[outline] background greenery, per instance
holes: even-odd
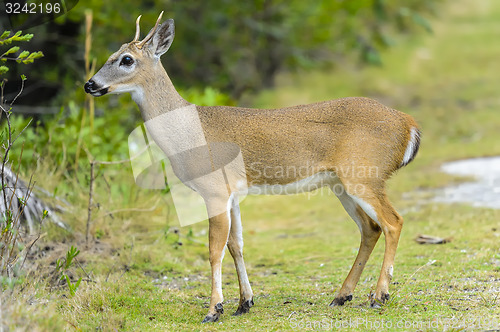
[[[88,126],[90,119],[82,119],[84,98],[83,85],[90,75],[92,64],[98,69],[112,52],[134,37],[136,16],[142,14],[142,37],[151,28],[161,10],[167,10],[164,16],[176,19],[176,38],[171,51],[163,59],[166,68],[181,94],[194,103],[203,104],[238,104],[252,107],[252,93],[272,85],[279,71],[342,66],[346,61],[360,65],[382,65],[380,51],[394,44],[396,38],[411,32],[433,31],[427,19],[437,13],[440,1],[418,1],[374,0],[352,1],[294,1],[268,0],[236,2],[223,0],[207,1],[147,1],[138,3],[132,0],[110,1],[89,0],[78,4],[66,14],[28,30],[36,33],[36,37],[26,48],[31,51],[39,50],[46,54],[44,58],[27,67],[12,65],[5,91],[6,101],[17,95],[21,74],[28,72],[29,82],[16,104],[32,106],[36,121],[25,147],[30,156],[35,151],[35,160],[41,155],[59,155],[57,162],[78,160],[83,140],[88,146],[99,145],[99,149],[93,152],[98,159],[125,159],[128,151],[124,137],[140,123],[140,118],[129,98],[109,98],[107,102],[97,104],[96,121]],[[92,14],[91,51],[85,52],[85,39],[89,35],[85,23],[85,15]],[[52,106],[37,112],[39,106]],[[68,135],[80,138],[68,141]],[[52,151],[40,151],[41,146]],[[101,134],[90,135],[91,131]],[[49,111],[53,114],[44,116]]]
[[[28,78],[22,105],[55,107],[56,114],[35,115],[35,123],[24,134],[23,175],[35,174],[37,184],[48,191],[44,199],[63,208],[60,213],[72,231],[63,231],[46,222],[37,248],[32,249],[28,265],[13,278],[2,278],[2,324],[9,328],[48,330],[76,329],[129,330],[187,330],[290,329],[292,317],[298,321],[327,319],[338,322],[356,318],[393,321],[424,322],[451,319],[466,323],[482,317],[500,320],[498,282],[500,252],[498,245],[498,211],[459,205],[450,206],[433,203],[434,189],[461,181],[438,172],[443,161],[469,157],[500,154],[498,107],[498,46],[496,33],[500,19],[500,6],[493,0],[448,2],[379,0],[375,1],[166,1],[89,1],[81,2],[67,15],[36,28],[29,50],[43,50],[45,57],[30,65],[11,70],[8,77],[13,93],[18,87],[15,79],[23,72]],[[209,273],[206,222],[179,230],[168,194],[138,188],[134,183],[129,164],[96,165],[89,248],[85,242],[90,176],[86,148],[97,161],[127,159],[127,136],[141,121],[130,96],[98,98],[93,117],[90,102],[81,89],[89,74],[85,70],[85,15],[91,8],[93,17],[91,60],[96,57],[96,69],[123,43],[133,39],[135,18],[142,13],[143,35],[151,28],[160,10],[176,20],[176,41],[162,60],[173,81],[187,99],[198,104],[234,104],[258,107],[277,107],[355,95],[370,96],[416,117],[423,129],[424,137],[419,157],[390,181],[389,195],[406,219],[396,263],[391,303],[380,310],[369,310],[367,297],[375,285],[383,254],[383,241],[377,246],[351,303],[341,309],[327,307],[347,273],[358,248],[358,230],[337,201],[325,192],[283,197],[248,197],[242,204],[247,267],[257,302],[251,313],[238,318],[225,314],[220,325],[200,325],[209,301]],[[232,263],[228,255],[224,263],[224,290],[227,314],[237,307],[238,289]],[[412,240],[418,233],[453,236],[453,243],[441,246],[420,246]],[[72,244],[82,250],[65,271],[56,270],[57,260],[64,259]],[[13,117],[17,129],[27,122],[27,117]],[[13,161],[21,154],[19,144],[13,153]],[[434,330],[431,326],[416,327],[421,330]],[[70,287],[83,278],[76,290]],[[43,90],[29,89],[28,83]]]
[[[34,67],[33,77],[44,81],[44,85],[54,88],[53,92],[61,98],[73,94],[76,87],[75,81],[81,80],[85,73],[83,62],[85,30],[84,25],[84,12],[92,10],[94,17],[93,54],[100,64],[123,43],[132,39],[135,31],[135,20],[139,14],[143,15],[143,36],[151,27],[161,10],[166,10],[165,16],[176,19],[176,39],[172,51],[164,60],[171,75],[180,87],[202,87],[211,86],[238,98],[243,93],[271,85],[278,70],[337,63],[340,58],[353,58],[376,64],[381,62],[378,50],[393,44],[395,36],[421,29],[432,30],[426,17],[437,12],[440,1],[394,0],[332,1],[305,1],[262,0],[238,2],[224,0],[204,1],[176,1],[154,0],[138,2],[130,0],[108,1],[89,0],[77,4],[69,13],[36,28],[37,38],[32,47],[43,51],[48,56]]]

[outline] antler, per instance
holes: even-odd
[[[142,48],[146,42],[148,42],[152,37],[156,31],[163,15],[164,11],[162,11],[159,16],[154,27],[149,33],[137,46],[138,48]]]
[[[136,31],[135,36],[132,42],[137,42],[140,36],[140,20],[142,15],[139,15],[136,21]]]

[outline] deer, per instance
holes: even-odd
[[[224,312],[223,301],[221,264],[227,247],[233,259],[238,278],[240,293],[239,304],[233,315],[247,314],[254,305],[254,298],[243,258],[242,224],[238,198],[242,193],[242,186],[247,194],[291,194],[311,191],[323,187],[330,188],[359,229],[361,237],[358,253],[346,278],[329,306],[341,306],[353,299],[353,293],[365,266],[381,234],[385,236],[385,250],[379,277],[370,301],[371,307],[380,307],[388,302],[395,256],[404,220],[388,200],[385,183],[393,173],[413,161],[419,149],[421,133],[419,126],[412,116],[388,107],[373,99],[362,97],[349,97],[303,105],[271,109],[257,109],[229,106],[197,106],[184,99],[177,91],[159,59],[171,46],[175,35],[174,20],[169,19],[161,23],[162,11],[154,26],[144,38],[140,40],[140,15],[136,21],[136,31],[134,39],[112,54],[102,67],[84,86],[86,92],[96,97],[108,94],[129,93],[137,105],[145,123],[180,112],[185,115],[169,117],[179,126],[173,135],[161,136],[168,124],[156,125],[154,140],[168,156],[172,156],[173,169],[180,180],[203,197],[209,217],[208,222],[209,260],[211,267],[211,296],[208,312],[202,322],[216,322]],[[219,143],[238,148],[243,159],[243,166],[224,174],[223,181],[198,181],[195,177],[217,168],[218,158],[210,147]],[[204,153],[194,153],[189,157],[177,158],[176,147],[187,141],[196,141],[202,136],[209,146]],[[174,141],[180,132],[185,139]]]

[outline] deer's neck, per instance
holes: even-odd
[[[169,158],[174,157],[183,151],[187,151],[206,144],[205,136],[196,106],[183,99],[176,90],[163,67],[159,62],[154,71],[154,75],[145,76],[139,85],[141,87],[132,93],[132,97],[139,106],[148,134]]]
[[[144,121],[150,120],[158,116],[183,107],[191,105],[178,93],[160,62],[159,61],[153,71],[154,75],[149,75],[143,79],[139,89],[131,93],[133,99],[139,107]]]

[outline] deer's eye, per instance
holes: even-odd
[[[121,59],[120,66],[122,65],[129,66],[133,64],[134,63],[134,59],[131,57],[127,55],[128,56],[125,56]]]

